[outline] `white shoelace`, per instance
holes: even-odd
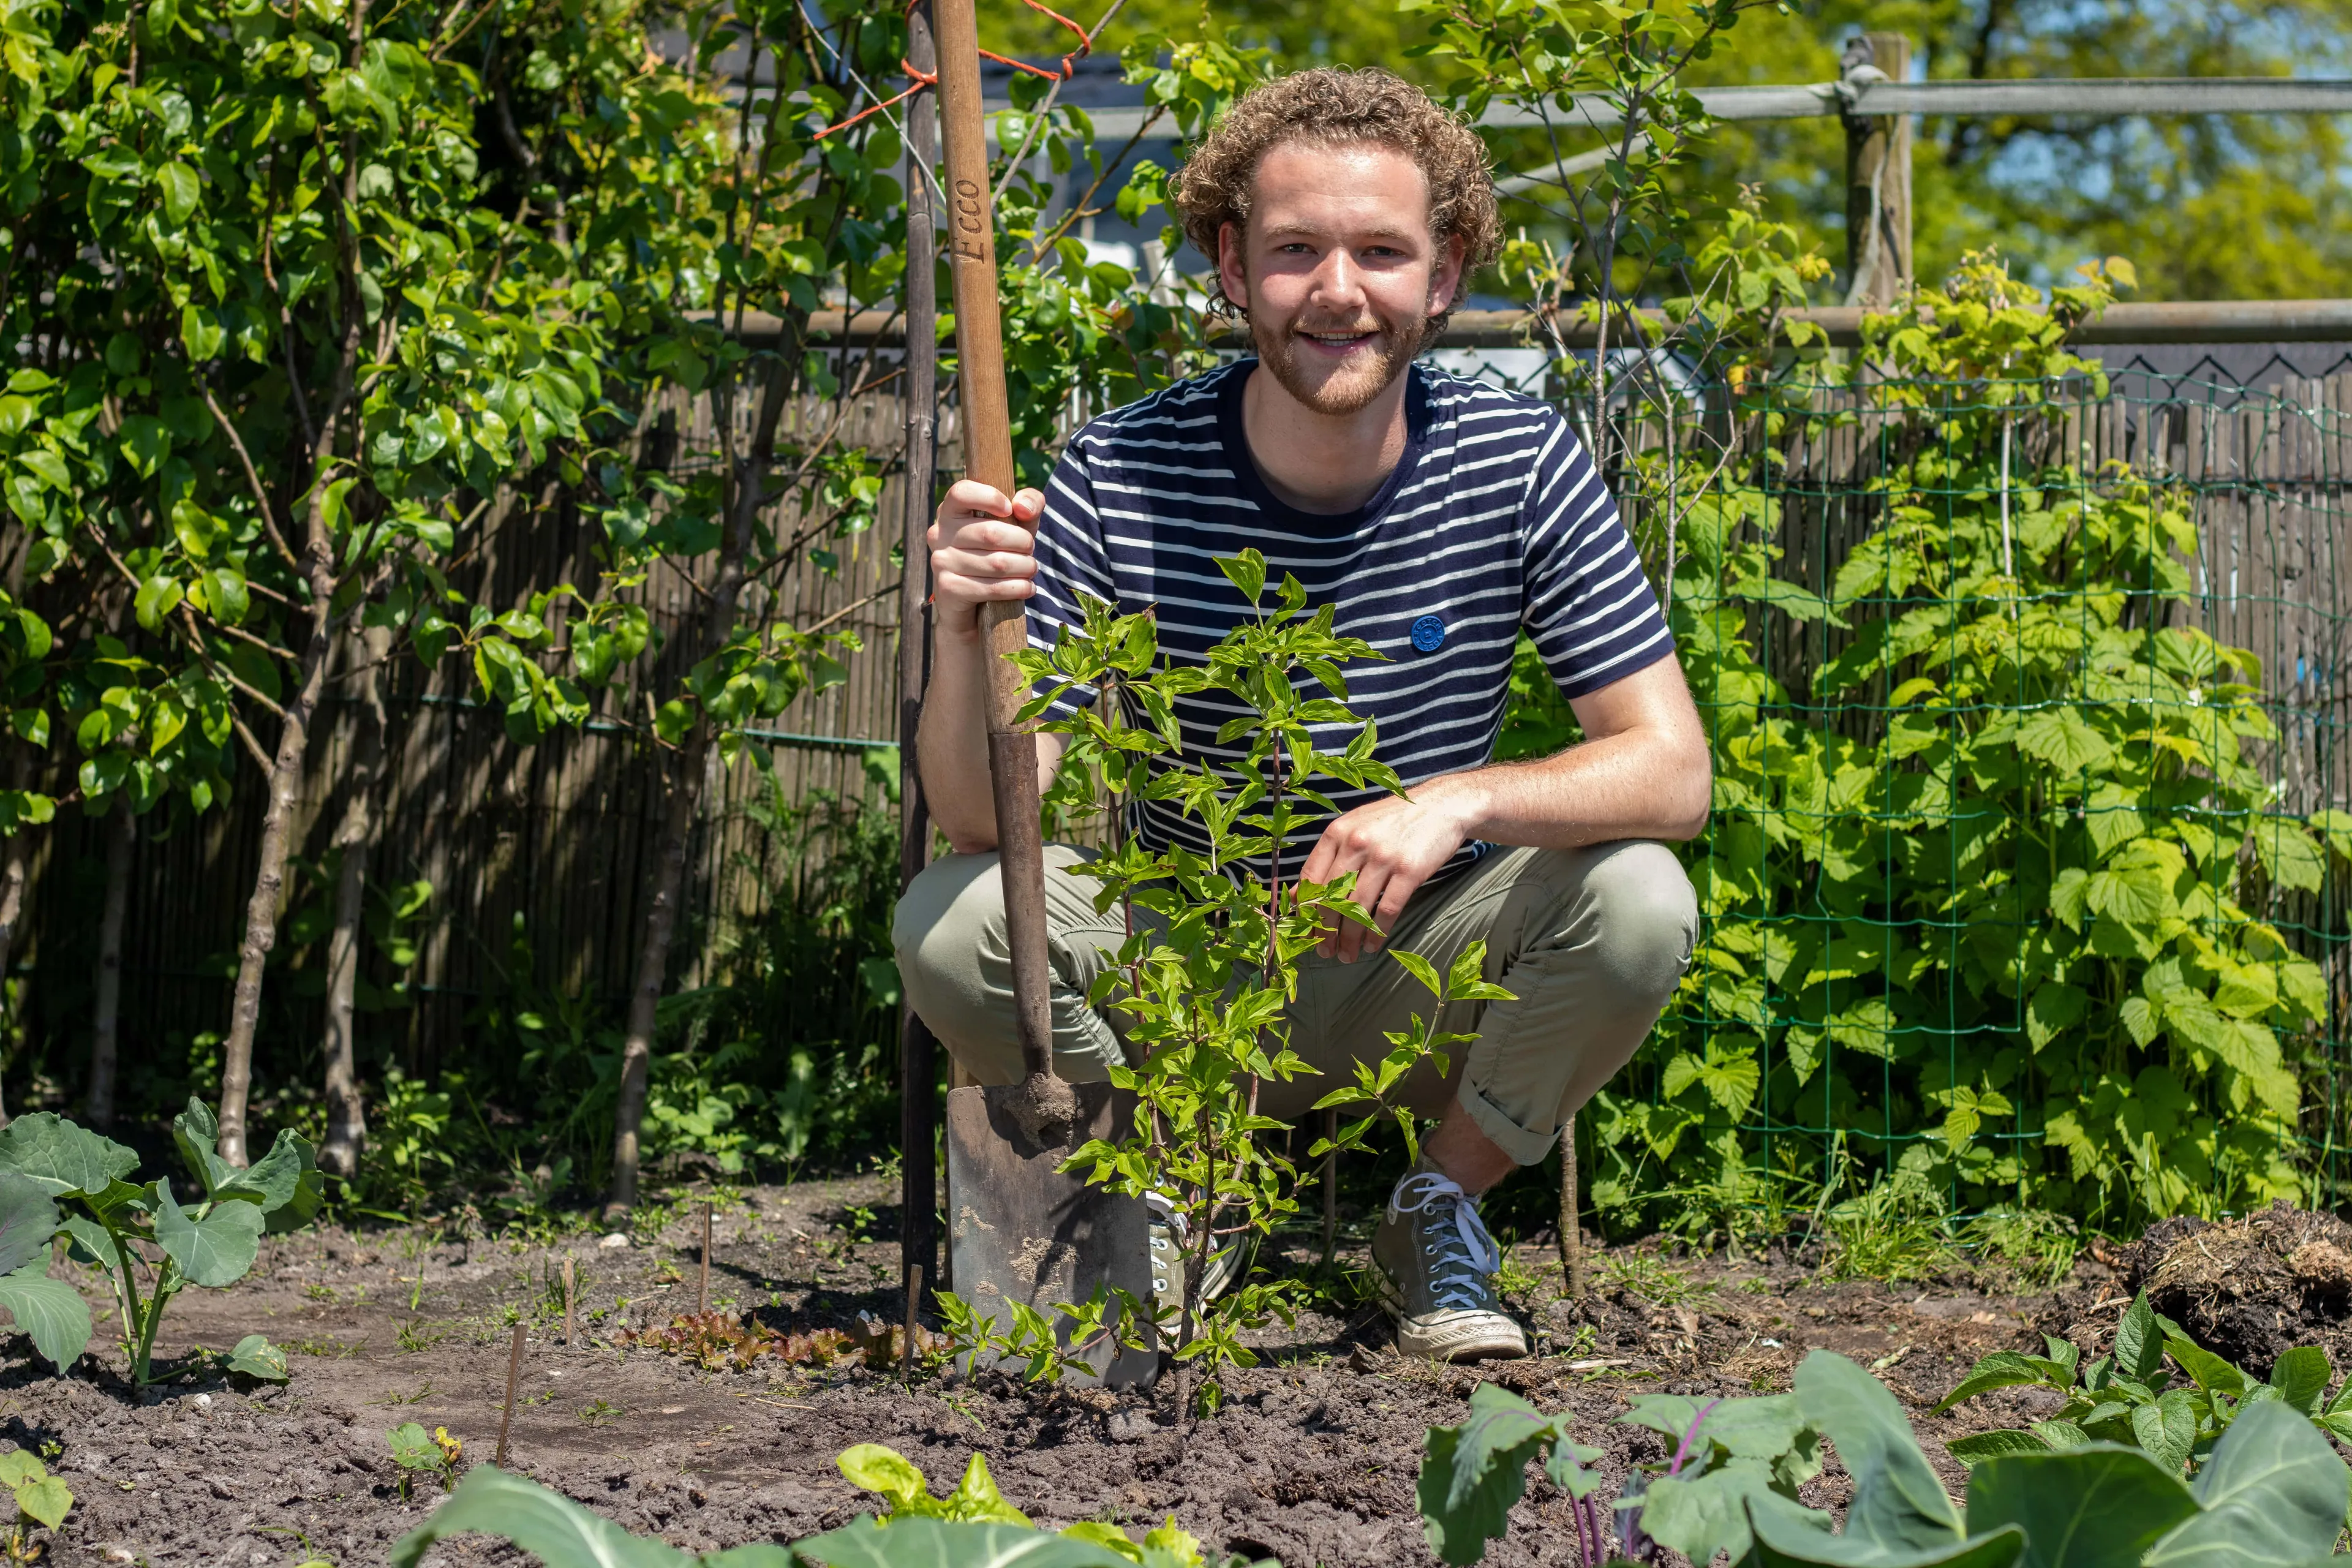
[[[1475,1201],[1459,1184],[1437,1172],[1414,1172],[1402,1180],[1391,1195],[1388,1212],[1392,1218],[1450,1205],[1454,1224],[1450,1235],[1442,1228],[1443,1214],[1433,1214],[1433,1243],[1423,1249],[1436,1259],[1432,1279],[1433,1290],[1439,1306],[1474,1310],[1485,1304],[1481,1282],[1498,1268],[1502,1258],[1497,1246],[1485,1226]]]
[[[1169,1225],[1180,1245],[1185,1240],[1188,1233],[1187,1216],[1176,1208],[1172,1197],[1157,1190],[1148,1190],[1144,1195],[1148,1206],[1153,1214]]]

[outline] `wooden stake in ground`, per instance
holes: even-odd
[[[901,1381],[911,1384],[919,1323],[918,1316],[924,1275],[924,1266],[919,1262],[909,1266],[904,1327],[904,1341],[901,1352]]]
[[[562,1262],[562,1281],[563,1306],[563,1342],[567,1350],[574,1347],[575,1260],[568,1254]]]
[[[1563,1128],[1560,1136],[1561,1173],[1559,1218],[1559,1237],[1568,1299],[1580,1302],[1585,1299],[1585,1272],[1581,1243],[1575,1131],[1576,1119],[1572,1114]]]
[[[712,1239],[712,1204],[706,1203],[703,1217],[701,1252],[697,1309],[698,1316],[708,1311]]]
[[[513,1329],[509,1365],[504,1398],[499,1438],[494,1463],[497,1468],[505,1468],[508,1459],[509,1426],[517,1395],[523,1354],[526,1331],[524,1325],[517,1323]]]

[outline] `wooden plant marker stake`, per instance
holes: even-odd
[[[1581,1245],[1575,1129],[1576,1119],[1572,1114],[1562,1129],[1559,1144],[1562,1165],[1559,1197],[1559,1237],[1566,1291],[1570,1300],[1582,1302],[1586,1293],[1585,1268]]]
[[[563,1342],[567,1350],[574,1347],[575,1260],[568,1253],[562,1263],[562,1278],[564,1318],[563,1324]]]
[[[711,1247],[712,1243],[712,1205],[707,1201],[703,1216],[701,1255],[697,1311],[698,1316],[708,1311]]]
[[[509,1364],[494,1465],[503,1470],[508,1461],[509,1426],[517,1395],[525,1342],[525,1326],[519,1322],[513,1328]]]
[[[904,1341],[901,1351],[901,1382],[911,1384],[919,1325],[918,1315],[924,1277],[923,1264],[915,1263],[908,1268],[904,1329]]]

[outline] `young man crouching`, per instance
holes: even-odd
[[[1665,841],[1694,836],[1709,809],[1710,759],[1664,621],[1601,479],[1552,407],[1414,363],[1497,246],[1496,199],[1479,139],[1413,88],[1382,72],[1314,69],[1267,83],[1237,103],[1182,170],[1171,200],[1251,332],[1256,354],[1093,420],[1069,442],[1044,494],[956,483],[929,533],[936,605],[934,670],[919,729],[919,769],[930,811],[956,852],[925,870],[898,905],[893,937],[911,1003],[963,1068],[984,1084],[1020,1078],[983,722],[982,604],[1024,601],[1032,643],[1049,648],[1089,594],[1126,615],[1154,605],[1164,657],[1195,664],[1248,610],[1213,563],[1252,545],[1388,659],[1349,668],[1349,707],[1378,723],[1379,752],[1412,792],[1332,791],[1340,811],[1285,845],[1282,862],[1318,882],[1350,873],[1381,934],[1344,926],[1302,964],[1290,1047],[1338,1082],[1381,1055],[1424,995],[1401,965],[1371,961],[1391,942],[1444,968],[1475,941],[1487,943],[1487,973],[1517,999],[1450,1009],[1439,1026],[1478,1032],[1449,1078],[1412,1083],[1408,1101],[1440,1122],[1388,1202],[1372,1252],[1404,1352],[1450,1360],[1527,1353],[1489,1279],[1499,1261],[1476,1199],[1513,1167],[1542,1161],[1566,1121],[1635,1051],[1685,969],[1697,927],[1694,892]],[[1099,1080],[1129,1055],[1116,1016],[1086,1001],[1125,935],[1117,913],[1097,916],[1074,847],[1047,846],[1055,1067],[1069,1080]],[[1492,763],[1520,631],[1539,649],[1587,739],[1540,762]],[[1214,738],[1233,711],[1212,691],[1179,703],[1187,755],[1236,755]],[[1200,829],[1166,803],[1141,802],[1129,823],[1147,848],[1203,845]],[[1328,1086],[1307,1078],[1262,1090],[1262,1110],[1296,1118]],[[1040,775],[1052,776],[1063,742],[1038,735]]]

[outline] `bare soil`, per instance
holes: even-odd
[[[1825,1346],[1873,1367],[1934,1438],[2018,1422],[2034,1412],[2033,1394],[1994,1395],[1942,1418],[1927,1410],[1986,1351],[2041,1346],[2037,1330],[2074,1333],[2095,1354],[2126,1301],[2120,1257],[2084,1259],[2059,1292],[2009,1293],[1966,1276],[1901,1287],[1824,1280],[1817,1258],[1673,1259],[1647,1250],[1594,1253],[1589,1301],[1568,1303],[1550,1249],[1516,1248],[1513,1299],[1539,1352],[1527,1362],[1451,1368],[1397,1361],[1376,1308],[1310,1315],[1265,1342],[1265,1364],[1234,1375],[1223,1410],[1191,1425],[1174,1424],[1170,1399],[928,1378],[910,1387],[859,1366],[703,1372],[666,1354],[611,1348],[614,1334],[694,1310],[699,1281],[700,1210],[684,1205],[621,1250],[584,1235],[546,1243],[447,1239],[427,1229],[325,1230],[271,1240],[249,1280],[230,1291],[188,1291],[166,1323],[163,1350],[226,1346],[257,1329],[290,1352],[292,1381],[281,1389],[194,1379],[134,1394],[118,1351],[98,1344],[68,1378],[53,1377],[20,1337],[0,1334],[0,1443],[47,1451],[78,1497],[52,1561],[165,1564],[375,1564],[438,1500],[429,1479],[404,1499],[383,1433],[409,1419],[460,1437],[468,1465],[494,1458],[514,1318],[530,1326],[508,1466],[684,1549],[794,1540],[845,1523],[871,1505],[839,1476],[835,1454],[858,1441],[887,1442],[917,1461],[943,1490],[982,1450],[1006,1496],[1045,1525],[1101,1517],[1142,1526],[1171,1514],[1211,1546],[1299,1567],[1430,1563],[1412,1495],[1427,1426],[1460,1420],[1469,1391],[1486,1378],[1580,1417],[1581,1440],[1607,1447],[1612,1483],[1636,1460],[1660,1458],[1655,1436],[1615,1423],[1633,1394],[1780,1391],[1806,1351]],[[717,1213],[710,1301],[792,1331],[902,1315],[898,1246],[866,1232],[889,1221],[892,1195],[874,1178],[750,1189]],[[1561,1562],[1566,1502],[1539,1479],[1489,1563]],[[582,1343],[563,1346],[552,1282],[565,1255],[577,1259]],[[518,1562],[504,1545],[471,1536],[436,1548],[431,1563]],[[1846,1483],[1833,1464],[1813,1500],[1834,1507]],[[98,1278],[59,1264],[97,1302]]]

